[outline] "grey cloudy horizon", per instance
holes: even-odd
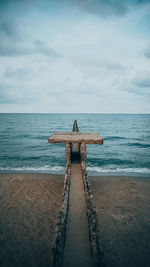
[[[54,1],[50,0],[25,1],[13,0],[0,0],[0,112],[11,112],[76,113],[150,113],[150,0],[133,0],[129,1],[109,0],[69,0],[58,0]]]

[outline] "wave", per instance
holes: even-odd
[[[110,141],[121,140],[131,140],[142,141],[140,140],[142,139],[138,138],[133,137],[135,138],[128,137],[118,136],[108,136],[104,137],[104,140]]]
[[[13,156],[14,155],[7,155],[2,157],[9,160],[13,160],[14,162],[17,161],[29,161],[40,160],[44,160],[45,158],[45,156],[41,155],[37,156],[33,155],[35,156],[23,155],[19,155],[21,156],[17,155]]]
[[[39,135],[41,134],[37,135],[35,137],[35,135],[30,137],[33,139],[36,139],[41,140],[39,139],[48,141],[48,139],[49,135]]]
[[[146,148],[150,148],[150,144],[134,143],[128,143],[127,146],[134,147]]]
[[[125,159],[111,158],[87,158],[87,164],[94,165],[111,165],[109,164],[114,165],[130,165],[130,167],[133,163],[134,165],[134,161]]]
[[[87,167],[87,171],[91,172],[104,173],[139,173],[148,174],[150,173],[150,169],[146,168],[117,168],[119,167],[114,168],[110,168],[94,167]]]
[[[2,161],[4,159],[10,160],[14,162],[29,162],[29,166],[30,165],[33,165],[31,164],[30,163],[35,162],[39,162],[39,163],[44,161],[45,162],[50,162],[48,161],[54,162],[54,163],[59,161],[60,162],[64,162],[65,160],[65,156],[64,159],[58,157],[58,158],[54,156],[49,157],[51,156],[48,154],[34,155],[30,155],[26,154],[24,155],[6,155],[2,157],[0,155],[0,160]]]
[[[125,137],[119,136],[106,136],[105,138],[104,136],[104,141],[107,140],[107,141],[110,140],[108,141],[117,140],[123,140],[130,139]]]
[[[18,171],[23,172],[48,172],[46,171],[50,172],[54,172],[52,171],[57,172],[57,171],[59,172],[63,172],[65,171],[65,167],[61,166],[54,166],[44,165],[46,166],[36,167],[28,167],[30,166],[24,167],[0,167],[0,171],[2,172],[3,171],[7,171],[5,172],[9,171],[20,172]]]
[[[118,174],[150,174],[150,169],[148,168],[130,168],[116,167],[115,169],[115,166],[111,167],[112,166],[108,167],[104,168],[105,167],[91,167],[87,166],[87,170],[89,173],[108,174],[112,174],[112,173],[117,175]],[[1,173],[10,172],[22,172],[45,173],[57,173],[64,174],[65,172],[65,166],[54,166],[44,165],[46,166],[34,167],[28,167],[30,166],[24,167],[0,167],[0,171]]]

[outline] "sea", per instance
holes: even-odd
[[[48,144],[48,137],[56,131],[72,131],[73,123],[76,119],[78,123],[79,131],[84,132],[95,132],[101,135],[104,139],[104,145],[87,145],[87,169],[89,175],[124,176],[135,176],[150,177],[150,115],[146,114],[89,114],[21,114],[4,114],[0,113],[0,173],[52,173],[65,174],[65,144]]]

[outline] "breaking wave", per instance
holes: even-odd
[[[87,171],[91,172],[102,173],[112,173],[116,174],[119,173],[119,174],[123,173],[125,174],[129,173],[132,174],[130,173],[135,174],[150,174],[150,169],[146,168],[121,168],[117,167],[115,169],[115,167],[113,168],[109,167],[111,168],[95,167],[87,167]]]
[[[46,166],[36,167],[0,167],[0,172],[11,172],[9,171],[18,172],[37,172],[35,173],[39,172],[44,173],[50,172],[48,173],[55,172],[53,173],[57,172],[64,173],[65,171],[65,167],[61,166],[54,166],[44,165]]]

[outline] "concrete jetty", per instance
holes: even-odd
[[[70,185],[69,202],[68,217],[67,215],[66,233],[65,244],[64,248],[63,265],[65,267],[70,267],[68,266],[75,267],[81,267],[85,266],[88,267],[92,266],[92,260],[90,252],[90,246],[88,230],[88,222],[86,212],[86,207],[84,189],[82,179],[81,168],[80,163],[73,163],[71,166],[71,180]]]
[[[82,144],[80,143],[89,144],[103,144],[104,140],[101,136],[95,133],[81,132],[55,132],[52,136],[48,138],[49,143],[57,143],[72,144],[77,143]]]
[[[101,136],[95,133],[79,132],[77,121],[74,121],[73,128],[73,132],[57,132],[48,138],[49,143],[66,143],[66,171],[64,183],[64,190],[62,204],[62,209],[59,214],[53,250],[53,266],[73,267],[77,266],[79,267],[85,266],[89,267],[94,266],[100,266],[100,253],[98,231],[98,222],[96,212],[93,201],[90,184],[88,180],[86,168],[86,144],[103,144],[104,140]]]

